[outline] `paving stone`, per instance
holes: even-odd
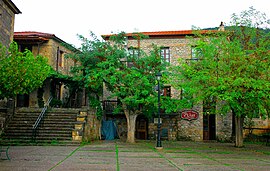
[[[23,170],[28,171],[49,171],[47,170],[60,171],[86,170],[93,171],[166,171],[177,171],[181,170],[186,171],[224,171],[238,171],[242,170],[249,171],[266,171],[270,170],[270,147],[264,145],[248,144],[243,148],[235,148],[231,143],[213,143],[191,142],[163,142],[163,150],[155,150],[155,141],[139,141],[134,144],[129,144],[118,140],[116,141],[98,141],[88,145],[80,146],[11,146],[9,152],[11,160],[0,160],[0,171],[19,171]]]

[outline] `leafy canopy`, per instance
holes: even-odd
[[[124,32],[111,36],[109,41],[103,41],[98,39],[92,34],[91,40],[85,38],[81,36],[83,43],[81,49],[82,53],[75,56],[73,58],[77,59],[81,65],[72,69],[78,74],[75,74],[78,79],[83,81],[86,88],[100,97],[106,91],[103,91],[103,85],[105,85],[107,90],[110,92],[106,98],[116,98],[127,107],[134,112],[138,112],[144,110],[148,111],[150,114],[150,106],[153,106],[157,99],[154,95],[157,93],[154,89],[155,85],[157,84],[155,76],[156,73],[165,69],[165,63],[161,61],[159,48],[153,45],[152,50],[147,54],[138,48],[134,49],[138,51],[137,55],[131,54],[127,50],[125,33]]]
[[[24,52],[19,52],[17,44],[14,41],[10,46],[7,53],[5,46],[0,45],[0,52],[1,50],[0,59],[0,97],[13,97],[19,94],[27,94],[32,91],[39,87],[43,84],[43,81],[47,78],[51,71],[51,67],[48,64],[46,58],[39,55],[35,57],[28,49]]]
[[[270,79],[269,75],[270,69],[270,35],[266,28],[269,24],[269,20],[267,20],[265,15],[257,11],[251,7],[249,10],[242,12],[239,16],[235,14],[232,17],[231,26],[227,27],[225,32],[219,32],[207,34],[198,34],[196,39],[191,39],[192,46],[196,46],[198,60],[187,62],[184,60],[180,61],[180,65],[176,67],[176,80],[175,84],[185,92],[186,96],[195,97],[189,102],[198,103],[214,97],[217,101],[221,102],[220,112],[225,113],[230,109],[238,116],[252,116],[255,114],[265,116],[269,114],[270,90]]]

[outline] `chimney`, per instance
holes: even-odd
[[[218,31],[225,31],[224,25],[222,21],[219,27]]]

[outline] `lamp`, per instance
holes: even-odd
[[[161,79],[162,75],[159,71],[156,75],[156,78],[159,82]]]
[[[160,119],[160,82],[162,75],[159,71],[156,75],[156,79],[158,80],[158,119],[157,132],[158,130],[157,137],[157,142],[156,149],[160,149],[164,148],[162,146],[161,139],[160,130],[161,126]]]

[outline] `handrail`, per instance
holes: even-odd
[[[35,141],[36,136],[36,132],[38,127],[39,126],[41,121],[43,120],[44,116],[45,113],[49,105],[53,98],[54,97],[50,96],[47,102],[47,104],[46,102],[42,110],[35,123],[33,126],[32,130],[33,130],[32,136],[32,140]]]

